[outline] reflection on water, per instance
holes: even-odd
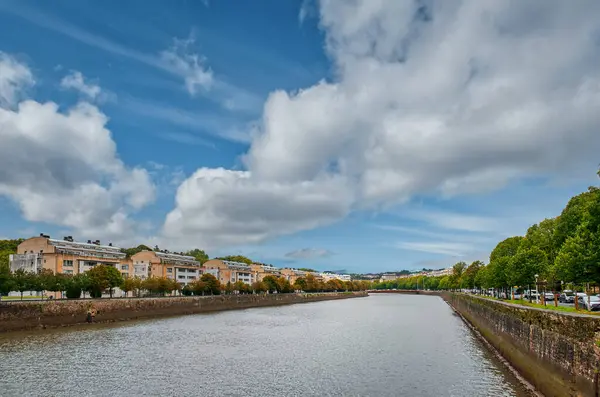
[[[0,336],[0,396],[296,396],[525,396],[517,383],[489,354],[445,303],[437,297],[401,295],[376,295],[363,298],[197,315],[132,323],[122,326],[67,329],[21,335]]]

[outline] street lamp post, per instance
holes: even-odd
[[[538,279],[539,275],[537,274],[535,274],[536,288],[536,301],[539,300],[539,296],[538,283]]]

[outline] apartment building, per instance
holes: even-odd
[[[203,271],[206,273],[211,274],[217,278],[221,284],[226,284],[229,282],[233,283],[240,281],[246,284],[250,285],[256,281],[258,277],[258,270],[245,263],[217,259],[213,259],[203,263]]]
[[[151,277],[164,277],[176,280],[182,285],[186,285],[200,277],[201,273],[201,264],[193,257],[177,253],[173,253],[166,251],[142,251],[131,256],[131,276],[143,279]]]
[[[307,273],[307,272],[295,269],[285,268],[280,270],[283,277],[287,279],[288,282],[293,285],[296,281],[297,279],[302,277],[302,278],[306,277]]]
[[[49,269],[57,273],[72,274],[82,273],[100,264],[116,267],[121,270],[123,265],[129,264],[125,254],[121,252],[120,248],[112,245],[101,245],[99,240],[83,242],[74,241],[71,235],[60,240],[51,238],[47,235],[41,233],[40,236],[27,239],[20,244],[17,249],[17,254],[10,255],[9,259],[11,271],[22,269],[29,272],[38,272],[44,269]]]
[[[282,270],[278,268],[269,265],[261,264],[252,264],[250,266],[255,276],[255,281],[261,281],[268,276],[272,276],[278,278],[282,276]]]
[[[320,273],[320,275],[325,282],[326,282],[330,280],[351,281],[351,276],[346,274],[328,273]]]

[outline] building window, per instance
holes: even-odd
[[[121,268],[123,270],[129,270],[129,267],[127,263],[126,265],[122,265]]]
[[[66,274],[73,274],[73,270],[64,270],[63,273]]]
[[[126,272],[122,272],[122,276],[125,278],[128,278],[129,274]]]
[[[73,267],[73,261],[71,260],[64,260],[63,262],[63,266],[68,267]]]
[[[167,268],[167,273],[172,273],[173,271],[173,269],[171,268]]]

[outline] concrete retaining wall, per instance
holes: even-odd
[[[60,300],[39,302],[22,302],[0,303],[0,332],[14,331],[39,328],[56,327],[85,323],[87,312],[91,305],[97,312],[95,322],[104,322],[121,321],[144,318],[201,313],[217,311],[281,305],[368,296],[367,292],[353,292],[351,293],[318,293],[296,294],[240,295],[227,295],[200,297],[133,298],[129,299]]]
[[[442,297],[461,315],[477,329],[516,369],[525,378],[546,396],[598,396],[598,371],[600,367],[600,317],[585,314],[567,313],[521,306],[463,294],[442,293]]]

